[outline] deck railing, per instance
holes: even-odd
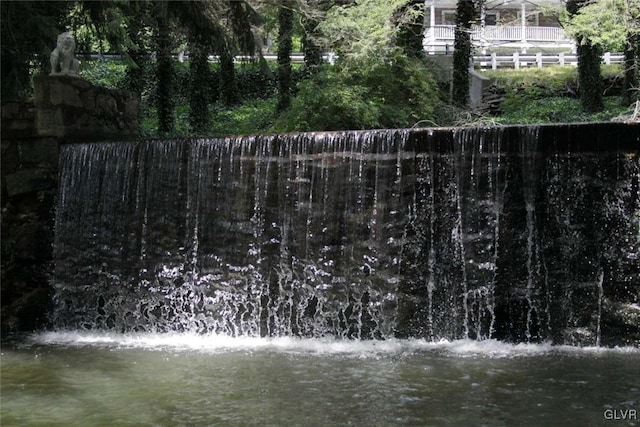
[[[478,26],[473,26],[471,30],[471,36],[473,41],[523,41],[523,40],[535,42],[569,42],[573,40],[566,35],[563,29],[558,27],[545,27],[531,26],[527,27],[515,26],[487,26],[483,28]],[[441,25],[427,28],[426,35],[427,44],[430,41],[453,41],[455,37],[455,26],[451,25]]]

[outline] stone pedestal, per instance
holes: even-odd
[[[34,99],[21,102],[2,102],[1,142],[2,215],[1,228],[2,263],[1,276],[1,318],[2,332],[31,330],[46,325],[50,298],[49,280],[51,276],[55,210],[55,205],[58,192],[58,156],[60,144],[135,138],[138,133],[137,109],[139,104],[134,93],[97,87],[80,78],[69,76],[38,76],[35,81]]]
[[[135,93],[125,91],[111,90],[94,86],[88,82],[77,77],[65,76],[39,76],[35,82],[35,94],[34,98],[35,114],[35,128],[39,136],[52,136],[62,138],[67,142],[77,142],[91,140],[102,140],[115,138],[122,139],[135,137],[138,133],[138,125],[137,116],[138,102]]]

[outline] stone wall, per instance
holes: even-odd
[[[60,144],[102,140],[134,138],[138,134],[137,96],[132,92],[110,90],[94,86],[88,82],[77,77],[61,76],[39,76],[35,82],[34,100],[2,102],[1,139],[1,260],[1,317],[2,333],[32,330],[46,325],[50,298],[49,280],[52,269],[52,250],[58,175],[58,154]]]
[[[35,80],[35,94],[34,98],[35,112],[35,128],[39,136],[53,136],[63,138],[67,141],[103,140],[112,138],[135,137],[138,133],[137,111],[138,105],[136,96],[133,92],[111,90],[94,86],[88,82],[79,78],[67,76],[41,76]]]

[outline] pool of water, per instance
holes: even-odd
[[[609,425],[640,425],[640,349],[579,348],[547,345],[511,345],[493,341],[459,341],[432,343],[421,340],[339,341],[332,339],[262,339],[185,335],[128,335],[60,332],[39,334],[3,343],[1,354],[1,426],[96,426],[119,425],[152,426],[272,425],[276,426],[379,425],[536,425]]]

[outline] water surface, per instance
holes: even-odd
[[[21,341],[3,344],[1,362],[1,425],[6,426],[87,426],[122,425],[150,426],[325,425],[587,425],[609,425],[607,418],[619,418],[611,425],[640,425],[640,349],[577,348],[545,345],[510,345],[491,340],[478,342],[467,340],[433,343],[422,340],[349,341],[330,339],[266,339],[176,334],[99,334],[60,332],[34,335]]]

